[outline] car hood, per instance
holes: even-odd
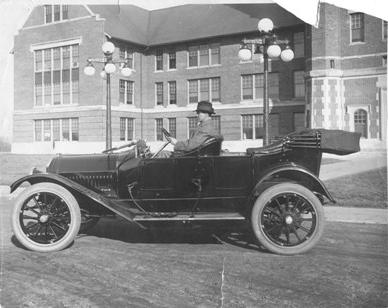
[[[92,154],[70,155],[59,155],[52,159],[46,170],[49,173],[72,173],[95,172],[111,172],[117,169],[120,164],[125,161],[130,160],[135,157],[130,153],[116,153],[112,154]]]

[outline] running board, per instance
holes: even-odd
[[[178,214],[174,216],[158,216],[160,217],[142,215],[136,216],[132,219],[139,222],[144,221],[211,221],[234,220],[245,220],[245,217],[238,213],[202,213],[200,214],[193,214],[195,215],[187,214]]]

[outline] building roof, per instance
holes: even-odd
[[[271,3],[265,3],[261,4],[208,4],[210,5],[199,4],[185,5],[150,11],[131,5],[89,5],[89,8],[95,13],[106,19],[106,23],[105,32],[115,38],[121,39],[142,45],[149,46],[168,44],[176,42],[196,40],[206,38],[252,32],[257,30],[257,23],[259,19],[266,17],[272,18],[275,27],[280,28],[296,25],[304,24],[304,22],[278,5]]]

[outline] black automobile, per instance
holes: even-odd
[[[316,245],[323,232],[324,224],[323,203],[335,201],[319,178],[322,153],[326,152],[344,155],[359,151],[360,134],[336,130],[322,130],[306,130],[290,134],[265,147],[248,149],[243,153],[221,152],[221,139],[211,138],[199,147],[187,153],[174,153],[170,158],[157,158],[161,149],[152,155],[138,143],[129,143],[123,147],[110,149],[101,154],[79,155],[59,155],[52,159],[45,172],[35,172],[18,180],[11,185],[11,193],[25,181],[31,184],[20,193],[16,200],[12,218],[13,231],[19,242],[27,248],[35,251],[48,252],[64,249],[72,243],[80,230],[85,231],[96,223],[101,217],[118,215],[143,227],[157,221],[203,222],[228,221],[245,221],[249,223],[256,238],[270,252],[287,255],[304,253]],[[170,141],[170,134],[163,129],[167,145]]]

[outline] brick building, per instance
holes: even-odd
[[[365,138],[377,141],[386,140],[386,84],[387,24],[380,19],[325,4],[321,6],[320,27],[316,29],[306,24],[276,4],[216,5],[185,5],[160,10],[148,11],[135,6],[51,5],[36,7],[15,39],[14,52],[15,74],[13,152],[85,152],[100,151],[105,145],[106,82],[97,73],[103,68],[95,65],[97,72],[92,78],[82,73],[88,58],[102,58],[101,46],[107,39],[115,43],[114,59],[129,58],[133,73],[128,78],[114,72],[111,81],[112,109],[112,132],[114,145],[140,136],[152,143],[161,139],[160,127],[164,126],[180,139],[187,138],[196,121],[194,110],[198,100],[211,100],[217,112],[213,119],[224,136],[226,146],[243,140],[245,144],[260,144],[263,133],[263,65],[254,57],[252,61],[241,62],[237,56],[242,39],[257,37],[257,20],[267,16],[273,20],[279,37],[289,39],[295,54],[294,60],[287,63],[277,60],[270,61],[270,136],[282,135],[303,127],[337,128],[361,132]]]

